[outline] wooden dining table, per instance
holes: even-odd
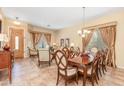
[[[79,67],[82,65],[87,65],[91,63],[92,61],[91,59],[90,61],[90,56],[86,55],[82,55],[84,56],[79,56],[72,58],[68,58],[68,61],[70,65],[73,65]]]
[[[84,72],[83,79],[83,85],[86,85],[86,78],[87,70],[88,66],[92,63],[92,60],[90,60],[90,56],[86,55],[82,55],[84,56],[78,56],[73,58],[69,58],[68,60],[68,64],[72,66],[79,67],[77,68],[82,68]]]

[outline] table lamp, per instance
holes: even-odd
[[[8,40],[9,42],[7,35],[5,34],[0,34],[0,40],[2,44],[3,42],[3,47],[1,43],[1,48],[3,48],[5,50],[9,50],[10,48],[9,44],[8,46]]]

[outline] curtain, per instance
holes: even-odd
[[[90,30],[91,32],[85,36],[86,37],[82,39],[83,47],[83,52],[84,52],[86,48],[90,41],[93,34],[93,30]]]
[[[114,67],[116,67],[115,56],[115,46],[116,32],[116,25],[112,25],[114,26],[103,27],[105,28],[100,28],[100,32],[104,42],[105,42],[109,49],[108,50],[107,56],[108,64]]]
[[[51,39],[51,34],[49,34],[45,33],[44,35],[47,41],[48,45],[50,45]]]
[[[35,47],[38,43],[41,37],[42,33],[30,33],[32,34],[33,44],[34,49]]]

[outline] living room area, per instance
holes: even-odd
[[[0,85],[3,86],[38,86],[55,86],[57,85],[62,86],[66,85],[71,86],[93,86],[91,85],[100,86],[124,86],[124,62],[123,64],[124,59],[123,54],[124,54],[123,49],[124,43],[123,45],[124,23],[124,7],[0,7],[0,48],[1,46],[0,53]]]

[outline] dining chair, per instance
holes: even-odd
[[[102,67],[102,60],[103,60],[101,51],[99,51],[96,53],[96,57],[98,61],[98,65],[97,76],[98,80],[100,79],[100,75],[102,78],[102,71],[101,73]]]
[[[53,61],[55,58],[55,49],[52,47],[49,48],[50,56],[50,62],[54,62]]]
[[[90,80],[93,86],[94,86],[94,80],[98,85],[97,76],[98,65],[98,61],[99,61],[97,57],[93,60],[93,61],[89,67],[89,65],[87,66],[86,64],[85,68],[83,67],[84,68],[80,68],[78,69],[79,73],[83,75],[83,85],[85,85],[88,78]]]
[[[68,60],[69,57],[69,49],[67,47],[63,47],[62,50],[66,56]]]
[[[69,58],[74,58],[75,56],[75,52],[73,51],[75,51],[74,48],[75,47],[70,47],[69,54]]]
[[[65,80],[65,85],[67,85],[68,81],[73,78],[74,78],[76,83],[78,84],[78,71],[77,67],[70,67],[68,64],[67,58],[65,54],[60,50],[57,50],[55,54],[55,59],[57,66],[57,80],[56,85],[58,85],[60,76],[64,78]]]
[[[106,58],[106,54],[103,50],[102,53],[103,51],[102,58],[102,65],[101,63],[102,67],[102,71],[104,75],[106,70],[107,73],[107,71],[106,64],[107,66]]]
[[[78,56],[79,56],[81,52],[80,53],[80,49],[81,48],[77,47],[75,49],[75,55]]]

